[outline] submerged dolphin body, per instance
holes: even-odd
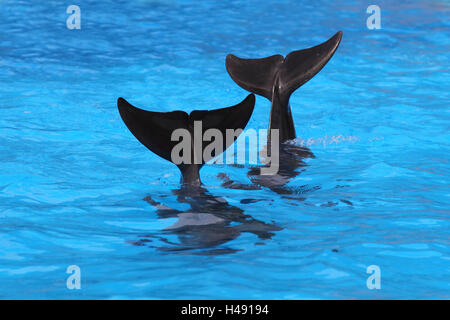
[[[269,129],[269,139],[270,137],[270,129],[279,129],[279,135],[280,143],[296,138],[295,128],[289,103],[289,99],[292,93],[319,72],[331,58],[338,47],[342,37],[342,32],[340,31],[327,41],[317,46],[302,50],[292,52],[285,57],[277,55],[259,59],[243,59],[230,54],[226,57],[226,69],[233,80],[244,89],[251,92],[265,97],[271,101],[271,107]]]
[[[222,133],[223,141],[222,140],[223,151],[228,147],[236,140],[240,133],[237,129],[244,129],[254,109],[255,99],[254,95],[250,94],[239,104],[231,107],[206,111],[193,111],[188,115],[185,111],[161,112],[153,112],[140,109],[135,107],[130,104],[123,98],[119,98],[117,103],[120,114],[124,122],[133,135],[145,146],[150,150],[166,160],[173,162],[171,157],[172,149],[180,142],[171,140],[173,131],[180,128],[188,130],[192,137],[194,134],[194,121],[202,121],[202,127],[201,138],[206,130],[211,129],[217,129]],[[203,164],[219,154],[214,154],[209,158],[201,157],[200,161],[194,161],[194,154],[199,151],[203,156],[203,151],[206,145],[202,138],[201,150],[193,150],[195,145],[191,144],[191,161],[187,163],[176,164],[182,175],[182,183],[189,184],[201,184],[199,172]],[[237,133],[231,142],[226,139],[226,129],[233,129]]]
[[[247,214],[238,206],[229,204],[224,198],[215,196],[202,186],[190,186],[182,185],[179,189],[173,190],[179,204],[188,204],[190,208],[186,210],[178,210],[167,206],[147,196],[144,200],[155,207],[159,219],[176,218],[176,222],[159,233],[141,236],[134,244],[143,245],[148,242],[148,246],[156,246],[160,250],[171,252],[182,252],[196,254],[214,255],[235,252],[240,249],[228,248],[227,243],[237,238],[244,233],[251,233],[255,235],[261,240],[267,240],[272,238],[276,232],[283,229],[273,223],[266,223]],[[260,201],[273,201],[269,199],[242,199],[242,204]],[[164,235],[176,235],[179,241],[168,240]],[[164,245],[160,247],[159,242]]]

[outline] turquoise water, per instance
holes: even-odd
[[[450,298],[449,109],[450,2],[446,1],[376,1],[381,9],[381,30],[367,30],[367,1],[176,1],[76,1],[81,10],[81,30],[66,29],[68,1],[0,1],[0,227],[0,298],[69,298],[232,299],[365,298]],[[250,58],[286,53],[322,43],[340,29],[345,33],[340,47],[326,67],[292,96],[291,103],[298,139],[292,143],[309,147],[316,157],[304,159],[280,188],[267,188],[250,179],[250,166],[208,165],[201,170],[204,191],[192,196],[179,190],[179,173],[175,166],[148,151],[132,136],[120,118],[115,101],[120,95],[136,106],[155,111],[206,109],[232,106],[248,94],[234,83],[225,71],[225,58],[228,53]],[[270,103],[258,96],[255,109],[247,128],[267,129]],[[70,290],[66,288],[67,266],[76,265],[81,269],[81,290]],[[366,285],[368,265],[378,265],[381,270],[381,290],[369,290]],[[188,228],[175,228],[182,222],[195,221]]]

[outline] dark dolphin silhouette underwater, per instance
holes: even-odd
[[[226,246],[226,243],[237,238],[243,233],[250,233],[255,235],[262,241],[270,239],[274,236],[274,232],[282,230],[282,228],[272,223],[268,223],[258,220],[247,214],[241,208],[229,204],[224,198],[214,196],[203,186],[191,187],[182,184],[180,188],[172,191],[177,197],[177,202],[189,204],[190,208],[184,211],[178,210],[167,206],[155,200],[150,196],[143,198],[156,209],[156,213],[159,219],[177,218],[176,222],[163,230],[157,235],[149,234],[140,236],[139,240],[131,242],[135,245],[154,247],[162,251],[189,254],[214,255],[232,253],[241,250]],[[176,235],[180,242],[169,241],[165,235]],[[259,200],[253,199],[243,199],[241,203],[251,203]],[[162,243],[155,243],[155,239]]]
[[[177,142],[171,140],[172,131],[181,128],[188,130],[194,136],[194,121],[203,121],[202,133],[209,129],[217,129],[225,136],[226,129],[244,129],[250,118],[254,108],[255,100],[254,93],[263,96],[271,101],[268,146],[272,143],[271,129],[279,129],[279,169],[276,175],[261,175],[261,167],[253,167],[247,174],[253,184],[241,184],[234,181],[224,174],[217,175],[223,180],[222,186],[226,188],[253,190],[265,187],[281,195],[302,194],[321,187],[317,186],[304,186],[294,189],[284,186],[300,173],[298,169],[307,166],[302,159],[314,157],[313,153],[307,148],[290,143],[296,136],[289,99],[293,92],[317,74],[331,58],[337,49],[342,37],[342,32],[338,31],[332,38],[317,46],[303,50],[293,51],[284,58],[280,55],[257,59],[242,59],[230,54],[226,59],[226,69],[233,80],[241,87],[251,92],[241,103],[231,107],[206,111],[193,111],[188,115],[185,111],[162,112],[151,112],[134,107],[121,97],[118,101],[119,112],[126,126],[140,142],[157,155],[172,162],[171,152]],[[213,248],[236,238],[243,232],[250,232],[262,239],[270,239],[275,231],[283,230],[278,226],[257,220],[245,214],[243,210],[229,204],[222,198],[211,195],[201,183],[199,171],[206,162],[219,155],[215,153],[196,164],[193,157],[196,152],[191,144],[191,162],[177,164],[182,176],[180,189],[174,190],[178,202],[190,204],[190,210],[182,211],[168,207],[154,200],[149,196],[143,199],[156,208],[158,217],[163,218],[177,217],[178,221],[163,231],[178,235],[181,244],[172,243],[160,236],[148,235],[133,243],[143,245],[156,237],[167,243],[175,246],[163,250],[182,251],[193,249]],[[234,249],[212,249],[206,254],[234,253]],[[237,139],[238,135],[231,141],[223,140],[223,152]],[[201,151],[206,147],[202,142]],[[302,196],[297,200],[305,200]]]

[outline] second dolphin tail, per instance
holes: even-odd
[[[340,31],[327,41],[317,46],[303,50],[293,51],[284,58],[280,55],[275,55],[270,57],[259,59],[242,59],[230,54],[226,59],[226,69],[233,80],[241,87],[251,92],[265,97],[271,101],[271,106],[269,126],[269,141],[272,140],[271,133],[273,129],[278,130],[279,134],[279,142],[283,143],[296,137],[295,128],[289,101],[291,94],[320,71],[331,58],[336,50],[342,38],[342,32]]]
[[[238,135],[234,137],[233,141],[226,140],[226,130],[231,129],[235,130],[240,129],[244,129],[254,109],[255,99],[254,95],[250,94],[240,103],[231,107],[207,111],[193,111],[188,115],[185,111],[162,112],[153,112],[140,109],[135,107],[128,103],[125,99],[121,98],[117,101],[119,112],[124,122],[133,135],[145,146],[150,150],[159,156],[169,161],[174,162],[172,158],[172,151],[179,141],[173,141],[172,136],[173,132],[177,129],[186,129],[190,136],[191,141],[196,140],[195,134],[201,134],[200,140],[202,144],[197,148],[194,143],[190,143],[190,155],[187,161],[180,163],[175,163],[181,171],[183,183],[200,183],[199,171],[203,164],[219,154],[213,154],[208,158],[203,158],[203,151],[206,145],[203,141],[203,134],[209,129],[215,129],[219,130],[224,140],[219,142],[223,145],[222,152],[235,141]],[[195,132],[195,121],[201,121],[201,132]],[[200,161],[196,161],[194,155],[199,153],[201,151],[201,157]]]
[[[284,101],[288,102],[290,95],[297,89],[317,74],[331,58],[337,49],[342,37],[342,32],[338,31],[335,35],[325,42],[317,46],[306,49],[291,52],[284,58],[280,55],[276,55],[265,58],[257,59],[243,59],[230,54],[226,57],[226,69],[233,80],[241,87],[251,92],[265,97],[272,101],[274,88],[277,87],[279,98]]]

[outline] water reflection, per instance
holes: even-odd
[[[177,210],[164,205],[149,196],[143,199],[156,208],[156,213],[160,219],[177,218],[176,222],[163,230],[159,235],[150,235],[142,236],[140,240],[134,242],[135,245],[146,245],[153,246],[151,242],[157,239],[167,245],[157,247],[158,250],[188,254],[218,254],[231,253],[241,250],[222,246],[246,232],[252,233],[262,240],[272,239],[274,232],[283,229],[273,224],[269,224],[256,219],[249,215],[245,214],[241,208],[231,205],[223,198],[212,195],[205,187],[182,187],[172,191],[177,197],[177,202],[190,204],[190,209],[186,211]],[[168,235],[175,235],[178,241],[170,241]],[[246,199],[247,203],[252,203],[253,199]]]
[[[241,250],[228,247],[224,244],[237,238],[243,233],[252,233],[262,240],[272,239],[274,232],[282,230],[279,226],[258,220],[247,214],[241,208],[229,204],[224,198],[212,195],[205,187],[181,186],[180,188],[172,191],[178,202],[188,204],[190,208],[185,211],[174,209],[154,200],[150,195],[143,199],[156,208],[156,213],[159,219],[176,218],[174,223],[157,234],[141,236],[139,240],[132,242],[136,245],[146,245],[162,251],[189,254],[213,255],[231,253]],[[279,172],[275,175],[260,175],[260,167],[254,167],[250,169],[247,175],[252,183],[242,184],[232,180],[223,173],[217,175],[223,180],[222,187],[243,190],[258,190],[264,187],[269,189],[283,197],[302,201],[306,192],[320,188],[308,186],[292,187],[287,186],[288,182],[300,174],[307,165],[302,159],[314,157],[313,153],[307,148],[291,144],[284,144],[280,146]],[[240,203],[247,204],[260,201],[256,199],[243,199]],[[163,244],[155,245],[156,241]]]
[[[314,158],[314,154],[308,148],[299,146],[294,144],[287,143],[280,145],[279,164],[279,169],[277,174],[273,175],[260,175],[261,167],[254,167],[250,169],[247,175],[251,182],[250,184],[242,184],[231,179],[226,175],[222,173],[217,176],[223,180],[222,187],[234,189],[247,190],[257,190],[264,187],[269,189],[278,194],[283,195],[288,198],[289,195],[296,195],[296,200],[304,200],[305,198],[301,196],[306,192],[321,188],[318,186],[311,187],[309,186],[291,187],[287,185],[290,181],[301,173],[307,165],[303,160],[306,158]]]

